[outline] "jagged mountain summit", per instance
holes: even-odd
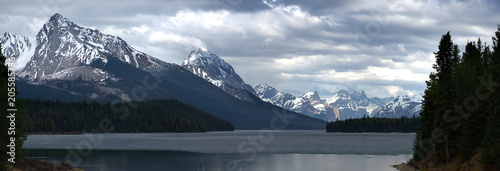
[[[349,92],[345,90],[339,90],[332,98],[326,99],[326,103],[337,108],[339,111],[339,119],[354,118],[359,118],[365,116],[372,116],[372,114],[377,113],[380,109],[382,105],[377,102],[379,101],[373,102],[372,98],[368,98],[363,90],[359,91]]]
[[[329,105],[324,102],[326,101],[321,99],[318,92],[309,92],[300,97],[297,97],[291,94],[279,91],[273,87],[267,84],[260,84],[254,87],[258,96],[264,101],[284,108],[288,110],[303,114],[309,116],[327,121],[334,121],[338,116],[338,110]]]
[[[29,55],[27,63],[16,71],[17,79],[16,86],[20,93],[18,97],[68,101],[89,100],[104,102],[138,101],[154,99],[175,99],[203,110],[232,123],[236,129],[264,129],[269,127],[269,121],[279,112],[296,119],[287,120],[285,129],[323,129],[326,122],[292,112],[286,112],[281,108],[262,102],[258,104],[250,103],[237,99],[210,83],[178,65],[165,62],[137,50],[119,37],[101,33],[100,31],[79,26],[68,19],[59,14],[55,14],[43,26],[36,36],[36,42],[19,35],[6,34],[1,38],[2,46],[8,57],[15,57],[19,60]],[[116,106],[113,110],[118,115],[126,116],[127,109],[135,106]]]
[[[414,96],[410,97],[407,95],[402,95],[395,98],[395,99],[384,106],[383,106],[381,110],[375,114],[374,113],[374,117],[399,118],[398,117],[406,116],[407,117],[420,116],[420,112],[422,107],[421,104],[422,100],[421,96]]]
[[[20,71],[18,75],[31,81],[38,81],[54,79],[64,79],[69,80],[77,78],[99,81],[113,77],[107,73],[89,66],[95,61],[99,61],[106,63],[109,56],[114,56],[127,63],[144,70],[150,67],[154,67],[160,63],[164,64],[157,59],[150,56],[135,49],[129,45],[119,37],[101,33],[100,31],[82,27],[76,24],[59,14],[54,14],[43,26],[36,36],[36,47],[33,54],[27,54],[28,56],[32,55],[24,68]]]
[[[263,101],[271,103],[289,109],[290,109],[297,104],[293,103],[296,98],[294,95],[287,93],[279,91],[273,87],[267,84],[258,84],[260,85],[255,86],[255,91],[256,89],[257,94]]]
[[[270,85],[264,84],[260,84],[255,87],[257,94],[262,100],[295,112],[327,121],[333,121],[337,119],[360,118],[364,116],[375,117],[396,117],[414,115],[412,114],[403,113],[406,111],[398,110],[401,108],[408,109],[404,105],[407,103],[396,103],[393,105],[397,112],[392,114],[394,110],[390,110],[389,104],[393,103],[393,98],[377,98],[379,97],[368,98],[363,90],[350,92],[345,90],[339,90],[335,95],[330,98],[322,99],[321,98],[318,92],[309,92],[300,97],[297,97],[288,93],[280,92]],[[412,106],[417,103],[405,101],[411,104],[411,112],[418,112],[420,110],[418,106]],[[405,107],[396,107],[398,106],[404,106]]]
[[[244,82],[238,74],[234,71],[233,67],[218,56],[214,54],[208,50],[204,48],[196,48],[191,52],[187,58],[183,61],[182,66],[196,75],[204,79],[225,91],[226,92],[239,99],[244,100],[250,102],[255,102],[255,97],[256,93],[254,89],[249,85]]]
[[[302,97],[302,98],[305,103],[304,107],[305,106],[307,106],[306,111],[313,111],[314,109],[314,116],[320,119],[322,119],[326,121],[333,121],[340,117],[340,113],[338,112],[338,108],[335,107],[325,102],[327,101],[322,99],[317,91],[313,91],[315,92],[311,92],[305,93]],[[311,110],[309,107],[310,105],[312,108]]]
[[[279,106],[291,111],[303,114],[309,116],[327,121],[331,121],[336,120],[337,115],[331,112],[335,111],[332,109],[321,100],[317,92],[310,92],[305,94],[301,97],[297,97],[291,94],[282,92],[267,84],[260,84],[254,87],[258,96],[264,101],[270,103],[274,105]]]
[[[7,57],[11,58],[11,57],[16,59],[15,62],[15,66],[13,66],[13,69],[17,71],[23,69],[24,67],[29,61],[33,55],[35,51],[36,45],[36,43],[33,38],[31,38],[13,33],[9,33],[5,32],[1,38],[0,36],[0,42],[2,46],[2,54]]]

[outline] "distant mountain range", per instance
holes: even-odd
[[[345,90],[340,90],[332,97],[325,99],[321,99],[318,92],[309,92],[300,97],[296,97],[291,94],[279,91],[267,84],[262,84],[258,85],[253,88],[244,82],[238,74],[234,71],[233,67],[218,56],[207,50],[202,48],[195,48],[183,62],[183,67],[187,69],[196,75],[210,82],[236,98],[250,102],[255,102],[255,95],[264,101],[291,111],[327,121],[335,121],[336,119],[359,118],[364,116],[375,117],[395,117],[419,115],[420,109],[420,100],[417,98],[410,98],[406,96],[397,97],[381,98],[376,97],[368,98],[363,90],[359,91],[349,92]],[[397,101],[404,98],[407,100]],[[394,100],[399,102],[393,102]]]
[[[245,101],[255,103],[255,96],[264,101],[291,111],[327,121],[335,121],[336,119],[359,118],[364,116],[375,117],[395,117],[419,115],[420,109],[420,101],[416,98],[408,100],[404,100],[397,103],[391,101],[401,99],[404,97],[377,98],[379,97],[368,98],[363,90],[359,91],[349,92],[345,90],[340,90],[332,97],[325,99],[321,99],[318,92],[309,92],[300,97],[296,97],[291,94],[279,91],[267,84],[262,84],[258,85],[253,88],[244,82],[242,78],[236,73],[231,65],[225,62],[222,58],[203,48],[195,48],[183,62],[182,66],[193,73],[220,88],[229,94],[237,98]]]
[[[375,117],[399,117],[405,115],[411,115],[416,114],[417,116],[420,110],[414,111],[407,110],[412,114],[407,114],[405,108],[403,108],[394,114],[393,110],[389,110],[388,106],[394,98],[377,98],[379,97],[368,98],[364,91],[359,91],[349,92],[345,90],[340,90],[332,97],[324,99],[323,100],[317,92],[309,92],[300,97],[296,97],[290,94],[279,91],[267,84],[256,85],[255,89],[260,98],[261,98],[265,101],[292,111],[300,113],[327,121],[335,121],[336,119],[359,118],[364,116]],[[400,103],[394,104],[391,106],[405,106],[405,103],[421,103],[414,101],[405,101]]]
[[[222,60],[212,59],[209,51],[200,49],[193,51],[183,66],[165,62],[137,50],[119,37],[102,33],[98,30],[86,28],[78,25],[59,14],[55,14],[42,27],[34,39],[12,33],[5,33],[0,39],[5,56],[16,58],[15,72],[18,77],[16,84],[20,92],[20,96],[26,98],[59,99],[64,101],[89,100],[118,102],[125,101],[141,101],[151,99],[176,99],[210,113],[232,123],[236,129],[270,129],[272,120],[276,121],[273,126],[282,126],[286,129],[324,129],[324,121],[286,110],[262,101],[252,90],[251,86],[246,85],[230,66]],[[238,93],[227,94],[230,89],[247,91],[248,96],[244,98]],[[126,112],[128,106],[118,106],[116,112]],[[204,66],[218,66],[217,71]],[[200,78],[204,73],[211,75],[208,77]],[[212,84],[220,81],[220,85],[216,86]]]

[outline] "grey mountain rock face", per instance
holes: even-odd
[[[338,113],[339,112],[335,113],[336,109],[331,106],[327,104],[322,100],[317,92],[311,92],[307,93],[300,97],[297,97],[291,94],[282,92],[277,90],[273,87],[267,84],[260,84],[255,87],[258,96],[264,101],[284,108],[288,110],[303,114],[309,116],[327,121],[334,121],[338,117]]]
[[[29,37],[18,35],[14,33],[6,33],[8,32],[4,33],[2,37],[0,37],[0,42],[2,46],[2,54],[8,58],[15,58],[15,66],[13,66],[14,70],[18,70],[23,69],[26,64],[31,58],[33,56],[36,44],[35,43],[32,38],[30,39]]]
[[[249,85],[244,82],[238,74],[234,71],[233,67],[218,56],[207,50],[202,48],[196,48],[191,52],[187,58],[183,61],[182,66],[186,69],[190,71],[194,74],[206,80],[211,83],[220,88],[229,94],[241,100],[250,102],[254,102],[255,98],[251,98],[257,94],[254,89]]]
[[[409,116],[419,112],[419,101],[405,99],[404,102],[399,102],[399,97],[393,100],[393,98],[377,98],[379,97],[368,98],[364,91],[359,91],[349,92],[345,90],[340,90],[332,97],[325,99],[321,99],[320,95],[316,92],[310,92],[305,94],[301,97],[297,97],[288,93],[280,92],[270,85],[264,84],[260,84],[255,87],[257,94],[262,100],[295,112],[327,121],[333,121],[337,119],[358,118],[365,116],[376,117],[392,117]],[[410,103],[410,107],[406,105]],[[398,101],[397,103],[392,101]]]
[[[121,90],[115,87],[106,86],[107,82],[115,82],[122,79],[93,65],[99,63],[105,65],[110,57],[116,58],[133,66],[139,69],[151,72],[158,69],[172,66],[172,64],[166,63],[139,51],[128,45],[125,41],[118,37],[101,33],[100,31],[82,27],[76,24],[59,14],[55,14],[46,22],[36,36],[36,38],[31,38],[11,33],[5,33],[0,39],[2,46],[2,52],[8,57],[16,58],[16,64],[14,67],[16,71],[16,75],[30,83],[48,86],[72,94],[77,95],[75,91],[65,89],[62,81],[83,80],[97,82],[93,86],[96,92],[89,94],[90,98],[98,98],[112,94],[121,98],[121,100],[129,101],[132,99]]]
[[[377,112],[380,108],[380,106],[372,101],[373,100],[367,97],[364,91],[349,92],[345,90],[339,90],[337,94],[327,100],[327,103],[332,106],[334,106],[338,108],[340,114],[338,119],[355,118],[359,118],[365,116],[371,116],[375,112]]]
[[[375,114],[374,117],[398,118],[404,116],[411,117],[416,116],[420,116],[421,107],[421,100],[422,99],[417,96],[410,97],[406,95],[402,95],[397,97],[392,101],[383,106],[380,111]]]
[[[34,82],[45,80],[58,79],[65,79],[70,80],[75,78],[88,80],[101,81],[107,79],[117,79],[105,72],[94,70],[89,66],[95,61],[99,60],[106,63],[109,56],[113,56],[140,69],[144,69],[158,65],[158,60],[133,48],[120,38],[115,36],[104,34],[97,30],[82,27],[76,24],[59,14],[55,14],[43,26],[36,36],[36,46],[33,54],[27,54],[32,55],[26,65],[18,74],[21,77]],[[88,72],[97,73],[89,75]]]

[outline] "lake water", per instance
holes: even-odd
[[[48,161],[68,161],[78,168],[91,171],[124,170],[190,170],[209,171],[232,170],[282,170],[286,171],[297,170],[394,170],[390,165],[404,163],[411,157],[412,149],[412,144],[415,134],[389,133],[327,133],[321,130],[313,131],[244,131],[197,133],[129,133],[66,135],[30,135],[23,147],[25,157],[35,158]]]

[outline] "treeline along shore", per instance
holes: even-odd
[[[65,102],[49,100],[25,99],[24,111],[26,115],[25,121],[28,126],[28,134],[69,134],[84,133],[107,132],[123,133],[142,132],[197,132],[220,131],[234,131],[234,126],[230,123],[201,110],[183,103],[176,100],[153,100],[140,102],[120,103],[116,104],[92,102],[83,101],[79,102]],[[112,110],[122,106],[130,106],[126,112],[116,112]]]
[[[410,118],[409,117],[393,118],[371,118],[365,116],[361,118],[351,118],[343,120],[339,120],[332,122],[327,123],[326,130],[328,132],[379,132],[383,133],[394,132],[400,132],[405,133],[416,132],[417,128],[420,123],[420,117],[416,117],[414,116]]]

